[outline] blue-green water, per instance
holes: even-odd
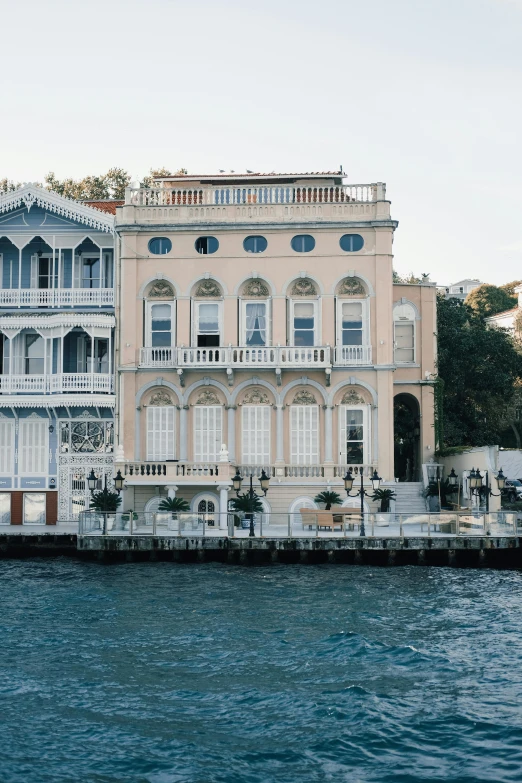
[[[94,782],[201,783],[321,782],[522,781],[522,576],[521,572],[424,568],[383,569],[342,566],[281,566],[246,568],[217,565],[132,564],[107,566],[66,560],[0,561],[0,783]]]

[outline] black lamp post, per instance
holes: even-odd
[[[114,486],[119,495],[124,488],[125,479],[124,478],[121,473],[121,471],[119,468],[116,475],[113,479]]]
[[[260,497],[255,491],[253,487],[253,477],[251,473],[250,478],[250,485],[247,496],[246,492],[242,497],[248,496],[250,500],[250,522],[249,537],[255,537],[254,524],[254,501]],[[236,473],[232,479],[233,487],[238,497],[240,497],[240,491],[243,479],[239,471],[239,467],[236,467]],[[263,468],[259,480],[260,485],[265,497],[269,488],[269,484],[270,480]]]
[[[96,488],[98,479],[94,472],[94,468],[91,468],[91,471],[87,478],[88,483],[88,487],[92,495]]]
[[[470,490],[472,495],[480,496],[483,492],[486,496],[486,509],[489,513],[489,497],[491,496],[498,497],[502,495],[502,491],[505,487],[506,478],[501,467],[499,470],[496,477],[497,484],[499,491],[498,493],[494,493],[489,485],[489,474],[486,470],[486,483],[484,486],[482,483],[483,478],[478,468],[475,472],[474,467],[469,475]]]
[[[355,497],[360,496],[361,500],[361,522],[360,535],[365,537],[364,514],[364,497],[366,496],[371,497],[370,493],[367,493],[364,488],[364,482],[363,471],[361,468],[360,473],[361,485],[360,489],[353,494],[350,494],[353,486],[354,480],[351,467],[349,468],[344,478],[344,485],[348,497]],[[375,468],[371,479],[374,493],[379,487],[381,479],[378,474]]]

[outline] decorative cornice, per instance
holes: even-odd
[[[198,405],[220,405],[222,404],[215,392],[209,388],[205,388],[200,394],[195,404]]]
[[[83,395],[72,394],[40,394],[28,395],[24,394],[10,395],[0,394],[0,408],[8,407],[11,408],[29,408],[36,407],[55,408],[62,407],[75,408],[108,407],[113,408],[115,404],[115,394],[105,395],[99,394]]]
[[[341,404],[350,405],[362,404],[366,403],[364,399],[353,387],[345,392],[341,400]]]
[[[248,392],[243,399],[243,405],[269,405],[270,401],[266,393],[260,389],[256,388]]]
[[[269,297],[269,290],[265,283],[258,279],[251,279],[244,285],[243,290],[242,296],[265,298]]]
[[[199,284],[195,292],[195,297],[222,297],[222,292],[220,288],[216,282],[211,279],[206,280],[202,280]]]
[[[293,403],[295,405],[311,405],[317,403],[316,397],[307,389],[304,389],[297,392],[294,398]]]
[[[172,406],[173,404],[172,400],[169,394],[164,390],[160,390],[152,395],[149,402],[149,406]]]
[[[350,277],[344,279],[341,283],[338,290],[338,295],[353,296],[366,296],[367,293],[362,283],[358,278],[354,277]]]
[[[147,298],[174,298],[175,295],[172,286],[167,282],[163,280],[157,280],[148,293]]]
[[[301,278],[296,280],[290,292],[291,296],[317,296],[317,290],[314,284],[310,279],[306,278]]]
[[[0,328],[13,329],[19,329],[35,327],[40,328],[44,327],[75,326],[81,327],[86,326],[98,326],[110,328],[115,326],[115,315],[91,313],[93,314],[69,312],[70,313],[61,313],[34,315],[0,315]]]
[[[87,225],[102,232],[113,233],[114,229],[114,216],[92,207],[62,196],[37,186],[32,183],[27,183],[20,189],[0,195],[0,213],[7,212],[25,205],[29,211],[34,204],[64,217]]]

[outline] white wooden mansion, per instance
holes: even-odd
[[[76,518],[89,499],[85,475],[94,467],[102,487],[104,474],[112,478],[114,417],[114,216],[29,184],[18,190],[0,195],[0,522],[13,524],[48,523]]]

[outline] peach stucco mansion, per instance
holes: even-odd
[[[384,481],[420,481],[422,464],[431,460],[434,444],[432,383],[435,358],[435,284],[395,285],[392,281],[392,243],[396,223],[391,217],[384,184],[345,185],[340,172],[287,175],[179,176],[157,181],[152,188],[128,187],[124,204],[116,209],[116,344],[115,468],[125,476],[125,509],[156,511],[162,497],[177,495],[188,501],[193,512],[210,514],[227,511],[233,472],[258,476],[263,468],[271,478],[270,491],[263,503],[266,513],[292,513],[303,507],[315,507],[314,495],[326,488],[341,490],[348,465],[356,476],[376,469]],[[398,451],[393,431],[397,410],[409,412],[412,429]]]
[[[270,477],[270,492],[263,502],[265,513],[294,513],[298,508],[315,507],[314,496],[326,488],[341,490],[347,467],[367,481],[373,469],[386,481],[417,482],[434,449],[433,378],[435,359],[435,284],[397,285],[392,283],[392,246],[395,227],[384,184],[347,185],[341,172],[304,174],[181,176],[156,181],[151,188],[128,187],[124,202],[78,203],[32,185],[0,196],[0,524],[31,524],[73,520],[89,505],[88,474],[94,470],[100,488],[120,470],[125,479],[124,510],[155,511],[164,496],[182,496],[194,512],[226,516],[234,470],[258,477],[263,468]]]

